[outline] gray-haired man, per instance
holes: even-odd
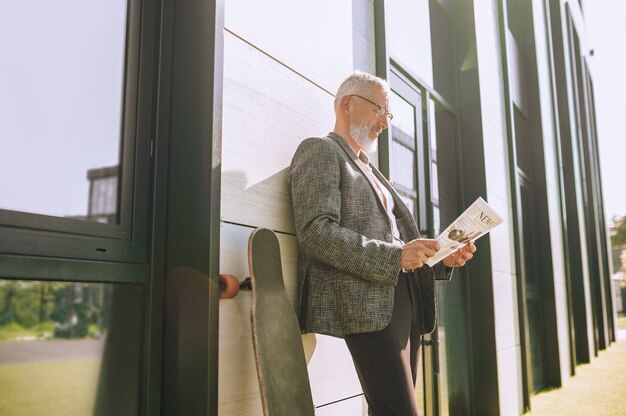
[[[388,181],[369,161],[367,154],[375,148],[378,135],[386,128],[392,117],[388,110],[389,87],[383,79],[356,71],[342,82],[335,97],[336,124],[333,131],[327,137],[306,139],[300,145],[293,158],[288,178],[294,213],[299,252],[298,275],[299,279],[300,323],[303,332],[314,332],[344,338],[352,357],[372,415],[418,415],[415,388],[420,335],[433,331],[435,323],[434,280],[448,280],[453,268],[464,265],[472,256],[476,249],[473,243],[468,244],[433,268],[424,263],[440,249],[436,241],[421,238],[411,213]]]

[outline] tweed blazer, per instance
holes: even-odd
[[[343,139],[333,132],[326,137],[305,139],[295,152],[288,174],[288,184],[293,208],[298,248],[299,320],[302,332],[313,332],[341,337],[349,334],[380,331],[388,325],[393,311],[394,293],[400,270],[401,247],[393,244],[391,224],[383,204],[357,160],[357,156]],[[434,279],[448,280],[452,271],[440,263],[433,268],[425,265],[409,276],[417,286],[422,309],[424,333],[432,332],[435,322],[435,304]],[[379,171],[370,164],[374,174],[389,191],[395,202],[394,213],[402,241],[408,242],[421,236],[410,211],[395,190]]]

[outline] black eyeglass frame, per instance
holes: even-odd
[[[375,110],[376,114],[376,116],[380,118],[384,115],[387,119],[390,122],[393,118],[393,114],[388,111],[383,107],[368,99],[364,97],[357,94],[350,94],[349,97],[351,97],[355,96],[360,98],[368,102],[378,108]]]

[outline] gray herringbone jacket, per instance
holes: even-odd
[[[299,247],[298,277],[299,281],[299,315],[301,330],[342,337],[348,334],[379,331],[388,325],[393,311],[394,291],[400,269],[401,247],[392,244],[391,225],[383,205],[357,161],[357,157],[344,140],[332,132],[328,137],[306,139],[298,147],[289,169],[288,182],[294,213],[296,233]],[[419,291],[421,299],[425,332],[432,332],[435,321],[434,279],[448,280],[451,272],[440,263],[433,269],[425,265],[411,276]],[[408,208],[382,174],[372,165],[373,172],[392,194],[395,204],[394,212],[402,240],[407,242],[420,237],[416,224]]]

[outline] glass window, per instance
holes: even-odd
[[[450,6],[444,5],[438,0],[430,0],[430,23],[432,51],[432,64],[435,90],[448,101],[454,102],[455,92],[455,73],[458,67],[455,62],[454,52],[455,48],[453,38],[453,25],[450,16],[452,10],[445,10]]]
[[[401,193],[399,193],[399,195],[406,205],[414,217],[416,216],[415,203],[414,199]]]
[[[434,236],[438,235],[440,231],[440,219],[439,184],[439,174],[437,154],[437,132],[436,113],[437,107],[435,101],[431,99],[428,100],[429,122],[428,128],[429,130],[429,142],[431,166],[430,174],[431,176],[431,201],[433,205],[433,228]]]
[[[439,176],[438,167],[437,163],[434,160],[431,164],[431,184],[432,182],[431,195],[432,203],[437,206],[439,205],[439,179],[438,181]]]
[[[394,160],[392,167],[392,180],[396,183],[401,185],[411,190],[416,190],[416,176],[415,155],[414,151],[408,148],[402,144],[394,140],[392,142],[392,152]]]
[[[437,138],[436,115],[437,107],[434,99],[428,100],[430,122],[429,127],[430,142],[431,156],[432,160],[436,160],[437,156],[436,152],[437,150]]]
[[[0,72],[0,209],[103,222],[100,214],[91,217],[87,201],[92,184],[88,176],[90,171],[119,165],[126,33],[127,1],[121,0],[80,3],[66,0],[55,1],[35,0],[27,2],[3,2],[0,6],[0,48],[2,55]],[[117,183],[107,185],[102,195],[102,209],[116,211]],[[110,177],[108,182],[116,182],[118,177]]]
[[[394,115],[393,121],[392,121],[394,129],[400,129],[410,137],[414,139],[416,130],[415,123],[415,107],[393,91],[391,91],[390,100],[390,107],[391,111]]]
[[[118,170],[117,166],[113,166],[106,168],[93,169],[88,172],[88,177],[91,185],[88,215],[89,219],[104,223],[114,223],[116,218],[117,210]]]
[[[433,224],[434,236],[438,236],[439,235],[441,231],[441,227],[440,212],[439,206],[435,206],[433,210]]]
[[[533,139],[530,133],[529,124],[527,119],[518,108],[514,105],[514,117],[515,139],[518,168],[522,170],[529,178],[533,178],[533,145],[532,147]]]
[[[0,392],[0,415],[47,415],[53,408],[57,414],[70,415],[117,415],[138,413],[142,341],[143,291],[140,285],[0,280]]]
[[[425,0],[416,0],[412,1],[390,1],[386,4],[388,12],[387,25],[388,46],[391,58],[399,60],[399,64],[422,79],[429,85],[433,85],[433,77],[430,24],[429,2]]]

